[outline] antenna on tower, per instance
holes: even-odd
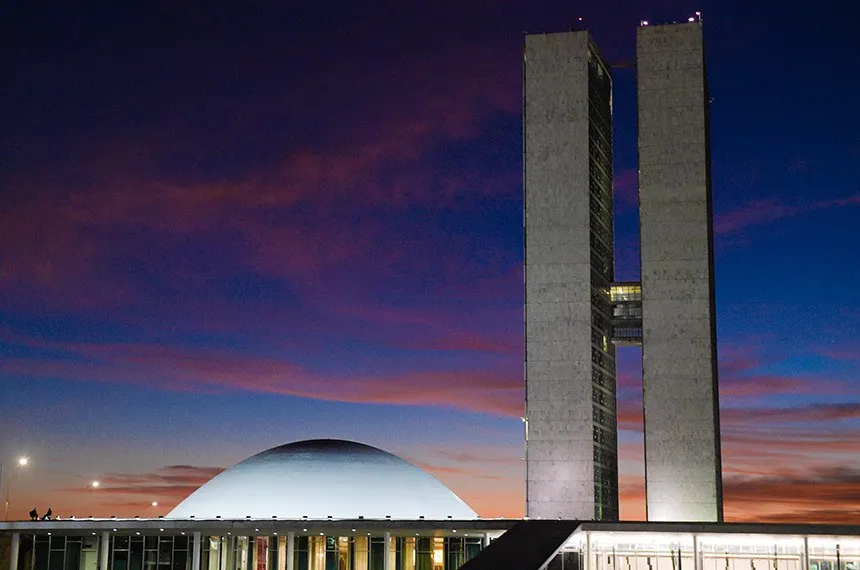
[[[574,19],[574,20],[571,26],[571,31],[584,31],[586,28],[583,17],[579,16]]]

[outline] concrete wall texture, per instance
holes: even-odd
[[[587,520],[617,517],[617,461],[615,426],[614,346],[608,342],[608,323],[596,322],[595,294],[595,262],[593,246],[595,214],[609,230],[609,259],[599,260],[612,272],[612,212],[596,213],[589,194],[596,172],[606,168],[608,200],[611,206],[611,129],[608,99],[605,106],[609,155],[595,171],[594,145],[589,138],[594,102],[589,100],[589,61],[593,75],[598,57],[586,31],[527,36],[525,45],[524,124],[525,249],[526,415],[527,516]],[[605,407],[597,406],[594,393],[597,389],[605,391]],[[611,418],[611,426],[601,425],[601,409]],[[594,362],[596,353],[604,363],[599,369]],[[594,378],[599,378],[604,388],[596,388]]]
[[[611,98],[611,73],[585,31],[527,36],[524,55],[525,333],[527,517],[611,520],[618,518],[618,502],[615,349],[611,342],[609,286],[613,278]],[[639,27],[637,38],[637,68],[639,120],[639,174],[646,483],[647,517],[654,521],[722,521],[722,495],[716,355],[708,101],[701,22],[694,23]]]
[[[692,23],[640,27],[637,34],[640,230],[643,331],[643,366],[645,431],[646,495],[648,521],[718,521],[722,519],[722,494],[716,356],[708,107],[701,22]]]

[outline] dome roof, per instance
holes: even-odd
[[[224,519],[265,518],[299,519],[305,516],[312,519],[323,519],[329,516],[342,519],[368,518],[417,519],[422,516],[428,519],[474,519],[478,516],[465,502],[435,478],[399,457],[368,445],[348,441],[323,439],[302,441],[273,448],[257,454],[220,473],[191,494],[168,514],[166,518],[185,518],[210,519],[219,516]]]

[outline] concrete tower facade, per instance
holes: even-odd
[[[527,513],[528,517],[609,520],[618,518],[615,345],[642,345],[643,362],[647,514],[650,521],[721,521],[722,497],[716,355],[708,101],[701,22],[639,27],[637,41],[641,267],[641,282],[614,283],[611,126],[611,75],[586,31],[527,36],[525,48],[524,103],[525,272]]]
[[[647,520],[664,521],[722,521],[722,496],[717,372],[709,136],[709,98],[705,74],[702,22],[640,27],[637,36],[638,129],[643,353],[644,410]]]
[[[613,273],[611,73],[586,31],[527,36],[525,45],[524,102],[524,135],[526,348],[525,369],[526,393],[526,421],[527,515],[531,517],[591,520],[616,520],[618,516],[615,350],[611,337],[611,308],[609,294]]]

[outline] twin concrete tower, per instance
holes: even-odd
[[[642,344],[647,518],[654,521],[722,521],[722,496],[716,354],[708,95],[701,21],[680,24],[639,26],[637,40],[638,124],[641,283],[619,283],[614,280],[612,156],[612,72],[586,31],[531,35],[525,41],[524,106],[525,265],[527,508],[528,517],[591,520],[619,519],[615,356],[617,345]]]

